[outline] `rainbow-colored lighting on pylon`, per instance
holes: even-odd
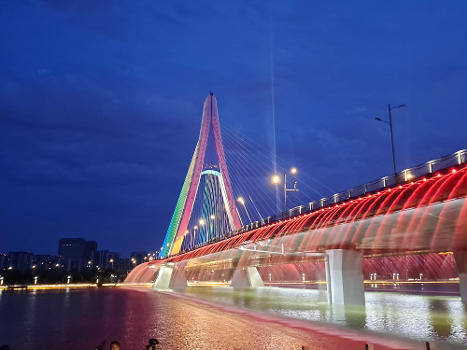
[[[191,219],[194,204],[202,175],[213,175],[218,178],[224,206],[229,222],[230,229],[235,230],[241,227],[240,219],[236,208],[225,158],[220,128],[217,106],[217,102],[215,96],[211,93],[206,99],[204,104],[201,128],[199,138],[181,191],[162,247],[159,256],[161,259],[176,254],[180,251],[184,240],[187,235],[188,226]],[[217,158],[216,171],[212,170],[205,170],[205,161],[207,144],[210,137],[214,140]]]

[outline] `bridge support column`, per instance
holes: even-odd
[[[235,289],[255,288],[264,286],[262,279],[256,267],[246,267],[248,268],[237,269],[234,271],[231,282],[231,286]]]
[[[354,250],[336,249],[331,250],[327,250],[325,261],[328,301],[330,304],[341,305],[365,305],[364,287],[364,283],[362,267],[362,253]]]
[[[465,251],[456,251],[458,252],[454,252],[454,257],[456,262],[456,266],[459,278],[459,286],[461,297],[461,299],[464,305],[467,305],[467,252]]]
[[[164,265],[160,268],[157,276],[152,288],[162,290],[166,290],[170,289],[177,290],[184,290],[187,286],[187,281],[184,272],[183,266],[178,267],[171,263]]]

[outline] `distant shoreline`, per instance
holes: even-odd
[[[153,283],[137,283],[133,284],[123,283],[104,283],[100,285],[93,283],[71,283],[67,284],[63,283],[56,284],[20,284],[4,285],[0,286],[0,291],[19,291],[42,290],[52,290],[81,289],[107,287],[133,287],[131,286],[140,287],[151,287]]]

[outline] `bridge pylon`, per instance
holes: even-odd
[[[229,232],[241,228],[241,224],[233,195],[224,152],[216,99],[215,94],[211,93],[207,97],[204,103],[201,127],[198,141],[171,220],[166,235],[159,257],[164,258],[178,253],[181,249],[184,240],[187,236],[189,226],[202,175],[210,178],[211,183],[214,181],[218,184],[222,205],[216,205],[217,208],[221,207],[222,214],[226,219],[226,223],[221,226],[226,227]],[[205,187],[204,193],[205,197],[213,196],[209,193],[211,185]],[[214,145],[213,150],[209,150],[209,155],[207,156],[208,145]],[[221,231],[220,224],[214,229]],[[209,209],[202,208],[208,213]],[[198,234],[202,230],[198,229]]]

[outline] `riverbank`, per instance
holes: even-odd
[[[0,286],[0,291],[10,291],[33,290],[52,290],[75,289],[97,288],[106,287],[151,287],[153,283],[137,283],[131,284],[125,283],[104,283],[99,285],[95,283],[68,283],[70,284],[62,283],[63,284],[57,283],[59,284],[20,284],[4,285]]]

